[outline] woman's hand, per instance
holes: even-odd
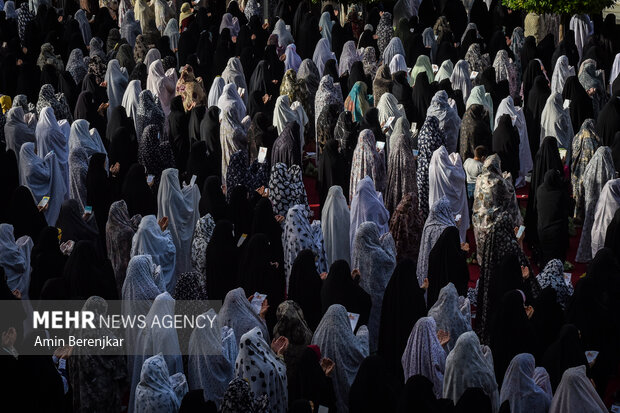
[[[530,270],[528,266],[523,266],[522,264],[521,269],[521,273],[524,280],[526,280],[529,278],[530,274]]]
[[[330,359],[325,357],[321,359],[320,364],[322,369],[323,369],[325,376],[329,377],[333,371],[335,367],[335,363]]]
[[[158,225],[159,225],[162,232],[166,230],[167,229],[169,224],[169,220],[168,217],[165,216],[158,220]]]
[[[450,335],[449,332],[440,329],[440,330],[437,331],[437,337],[441,345],[443,346],[447,343],[448,343],[450,339]]]
[[[110,167],[110,172],[113,176],[117,176],[120,171],[120,164],[121,163],[117,162],[115,164]]]
[[[272,349],[276,355],[281,356],[285,353],[288,348],[289,344],[289,340],[285,337],[281,336],[276,339],[273,340],[271,344],[271,349]]]
[[[261,317],[264,321],[267,312],[269,308],[268,300],[266,298],[261,304],[261,308],[259,313],[260,319]]]
[[[534,313],[534,308],[531,306],[526,306],[525,309],[526,314],[529,320],[530,319],[531,319]]]

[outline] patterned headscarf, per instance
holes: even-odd
[[[436,117],[428,116],[419,132],[418,141],[418,145],[419,153],[417,161],[417,182],[419,201],[419,206],[422,217],[425,221],[429,213],[429,167],[433,152],[441,146],[446,144],[444,132],[439,127],[439,122]]]
[[[377,151],[375,138],[373,132],[369,129],[365,129],[359,134],[357,145],[353,154],[349,192],[349,199],[352,200],[356,190],[359,181],[368,176],[374,181],[376,190],[382,192],[385,187],[386,178],[384,160]]]
[[[316,263],[317,273],[327,272],[327,262],[323,240],[323,236],[320,221],[314,221],[311,225],[308,219],[308,210],[307,205],[298,204],[291,207],[287,212],[282,235],[282,240],[284,252],[284,267],[286,278],[287,291],[292,268],[297,255],[302,251],[306,249],[312,250],[317,258]]]

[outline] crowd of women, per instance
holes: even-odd
[[[0,0],[0,140],[6,149],[0,151],[0,299],[23,301],[24,312],[0,315],[2,410],[29,412],[429,412],[596,413],[620,403],[620,62],[620,35],[613,15],[576,15],[569,19],[510,10],[498,0],[398,0],[360,5],[283,0],[200,0],[189,3],[139,0]],[[80,348],[50,348],[50,355],[20,355],[21,344],[46,331],[33,330],[27,313],[36,300],[85,300],[84,310],[106,315],[109,300],[122,300],[122,313],[153,318],[178,312],[175,302],[201,302],[222,300],[220,311],[197,305],[194,311],[216,319],[215,325],[186,332],[151,328],[121,332],[103,328],[77,330],[79,338],[122,335],[132,350],[127,356],[92,354]],[[567,259],[571,243],[588,272],[571,276]],[[527,194],[520,206],[516,192]]]

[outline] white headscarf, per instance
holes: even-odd
[[[191,270],[191,243],[196,223],[200,217],[198,205],[200,200],[200,193],[198,187],[194,184],[181,187],[179,181],[178,170],[173,168],[168,168],[162,172],[161,181],[159,187],[157,199],[158,209],[158,219],[168,216],[170,232],[176,248],[176,274],[187,272]],[[168,282],[167,291],[173,291],[176,283],[176,276]]]
[[[486,92],[484,85],[479,85],[472,88],[469,96],[466,102],[466,109],[470,107],[473,104],[479,104],[484,106],[487,110],[489,114],[490,122],[490,128],[493,129],[494,110],[493,106],[493,102],[490,93]]]
[[[140,370],[141,367],[147,358],[157,354],[161,355],[167,366],[166,371],[170,374],[180,374],[183,378],[185,388],[183,393],[187,392],[187,385],[183,371],[183,363],[177,334],[175,329],[165,327],[161,324],[165,317],[174,317],[174,311],[175,301],[168,292],[163,292],[155,298],[146,317],[146,328],[140,330],[136,338],[135,357],[132,357],[134,373]],[[132,382],[132,392],[130,395],[130,407],[135,404],[135,411],[140,411],[139,403],[141,402],[140,385],[136,382]],[[151,407],[156,409],[158,407],[151,402]],[[143,380],[144,368],[142,368],[141,380]],[[159,411],[157,410],[147,410],[144,412]],[[131,379],[136,380],[135,373]],[[131,396],[135,396],[135,403],[133,398]],[[135,389],[135,395],[133,393],[133,389]]]
[[[122,289],[122,312],[124,316],[146,316],[149,311],[152,302],[161,292],[156,283],[156,266],[149,255],[138,255],[132,257],[128,264],[126,275]],[[132,354],[128,355],[128,371],[131,385],[130,396],[132,402],[135,395],[135,389],[140,377],[141,366],[140,364],[144,359],[141,354],[137,349],[137,345],[141,330],[129,328],[125,330],[125,338],[127,342],[127,348]],[[130,410],[134,404],[130,403]]]
[[[583,365],[571,368],[564,371],[561,381],[557,389],[552,401],[549,413],[605,413],[608,411],[605,405],[596,391],[590,380],[586,375],[586,367]]]
[[[439,83],[440,82],[445,79],[446,79],[450,80],[453,72],[454,72],[454,65],[451,60],[445,60],[441,65],[438,71],[435,76],[435,81]]]
[[[500,395],[500,404],[507,400],[510,405],[510,413],[547,413],[551,403],[551,398],[536,383],[534,379],[535,369],[535,362],[534,358],[531,354],[523,353],[515,356],[510,363],[503,378],[502,387]]]
[[[122,104],[123,97],[128,84],[128,77],[126,68],[121,68],[118,59],[113,59],[108,62],[105,78],[105,81],[107,85],[107,94],[109,102],[108,112],[108,116],[110,115],[112,108],[113,108]]]
[[[170,376],[164,358],[160,353],[145,360],[140,373],[140,381],[137,386],[135,392],[135,404],[129,406],[136,413],[168,413],[178,411],[183,397],[188,391],[187,383],[183,373],[177,373]]]
[[[571,147],[572,141],[574,134],[570,117],[569,109],[564,109],[562,96],[561,94],[552,92],[546,102],[541,117],[541,131],[540,140],[541,144],[545,137],[550,136],[555,137],[558,142],[558,147],[567,149]]]
[[[142,33],[146,33],[149,29],[148,24],[154,17],[154,12],[152,8],[146,0],[135,0],[134,5],[134,12],[135,18],[140,24]]]
[[[294,40],[289,30],[287,29],[285,21],[280,18],[274,26],[272,33],[278,36],[278,47],[285,47],[290,44],[294,42]]]
[[[295,44],[290,44],[286,47],[285,54],[285,72],[292,68],[296,73],[300,66],[302,61],[301,57],[297,53]]]
[[[16,107],[12,107],[6,114],[6,122],[4,126],[4,134],[7,150],[12,149],[19,162],[19,154],[22,144],[29,142],[36,142],[35,132],[28,125],[25,120],[25,115],[22,106],[18,106]],[[41,117],[44,111],[54,113],[52,107],[47,107],[41,110]],[[42,149],[37,142],[37,147],[39,152],[42,152]],[[44,151],[41,156],[45,156],[49,151]]]
[[[452,213],[462,215],[458,227],[460,235],[461,241],[465,243],[466,237],[466,233],[470,223],[466,187],[466,175],[462,165],[461,156],[457,153],[449,154],[443,145],[433,152],[429,166],[429,204],[432,205],[441,198],[445,197],[448,199]]]
[[[154,215],[148,215],[143,217],[132,240],[131,256],[134,258],[139,255],[148,255],[150,260],[156,265],[161,266],[157,286],[161,291],[165,291],[175,278],[176,248],[169,229],[162,232]],[[125,287],[123,287],[123,297],[124,295]],[[129,266],[127,273],[129,277]]]
[[[221,165],[222,177],[222,181],[226,183],[226,176],[230,159],[233,154],[247,145],[246,134],[249,127],[249,116],[246,116],[246,107],[237,92],[237,87],[233,84],[227,84],[224,88],[222,94],[218,100],[218,106],[220,110],[219,116],[220,120],[220,138],[222,153],[222,161]]]
[[[31,267],[30,260],[33,243],[29,236],[22,236],[16,241],[14,235],[14,226],[5,222],[0,225],[0,266],[4,269],[7,285],[11,291],[19,290],[21,294],[22,300],[28,300]]]
[[[349,40],[344,44],[342,52],[340,57],[339,64],[339,69],[338,71],[340,76],[344,75],[345,73],[350,72],[351,67],[355,61],[361,61],[361,53],[358,52],[356,48],[354,40]]]
[[[168,21],[170,18],[174,17],[175,13],[174,11],[165,0],[154,0],[150,3],[154,9],[155,17],[155,24],[161,35],[164,31]]]
[[[238,351],[233,329],[221,325],[213,308],[203,314],[205,322],[203,327],[196,326],[190,338],[189,345],[188,378],[190,390],[203,389],[204,400],[211,400],[215,402],[218,408],[229,383],[234,377],[235,361],[237,357]]]
[[[468,100],[472,87],[471,79],[470,78],[469,63],[461,58],[455,65],[451,75],[450,80],[453,90],[461,90],[463,97],[464,104]]]
[[[214,80],[208,94],[208,102],[207,107],[218,106],[218,100],[222,93],[226,83],[219,75]]]
[[[444,345],[445,349],[449,352],[454,346],[457,340],[463,332],[471,331],[470,301],[467,298],[459,297],[454,284],[450,282],[441,289],[437,300],[428,312],[428,316],[433,318],[437,324],[437,328],[446,331],[450,334],[450,341]]]
[[[382,94],[380,99],[376,106],[378,110],[378,114],[379,122],[382,126],[390,117],[394,117],[393,125],[396,125],[397,120],[402,117],[406,118],[406,114],[403,106],[398,101],[394,95],[389,92],[386,92]],[[392,129],[390,129],[387,134],[388,136],[392,136]]]
[[[272,351],[266,337],[262,333],[258,326],[253,328],[241,337],[239,348],[239,353],[236,360],[236,376],[245,379],[250,385],[250,387],[256,397],[267,396],[269,401],[269,412],[276,413],[285,413],[288,409],[288,394],[286,370],[286,366],[282,360]]]
[[[137,122],[136,122],[139,103],[139,97],[142,90],[141,84],[140,80],[133,80],[128,83],[127,87],[124,92],[121,104],[125,109],[127,116],[132,118],[134,125],[137,131]],[[138,136],[138,140],[140,140],[142,136]]]
[[[222,325],[228,326],[234,330],[235,344],[238,345],[241,338],[244,334],[256,327],[260,329],[265,338],[269,337],[265,321],[259,316],[251,305],[243,288],[237,288],[227,293],[222,306],[218,314],[218,322]]]
[[[548,395],[550,399],[553,397],[551,384],[549,375],[547,371],[544,367],[536,367],[534,371],[534,380],[537,385]]]
[[[357,336],[353,334],[346,308],[339,304],[333,304],[327,310],[316,329],[311,342],[320,347],[322,356],[338,362],[334,371],[332,381],[336,398],[336,404],[339,412],[348,412],[349,398],[349,391],[363,360],[369,355],[368,338],[368,329],[364,326],[358,327]]]
[[[427,117],[431,116],[436,117],[439,122],[439,128],[444,132],[445,136],[446,147],[450,153],[458,151],[457,144],[461,123],[461,120],[456,109],[449,104],[447,91],[439,90],[433,97],[427,110]]]
[[[520,136],[519,153],[520,168],[519,169],[519,175],[516,179],[515,185],[517,188],[525,185],[525,176],[533,169],[533,162],[529,143],[529,139],[525,117],[522,108],[515,106],[512,97],[508,96],[502,100],[496,111],[495,118],[495,128],[498,126],[500,117],[505,114],[507,114],[511,116],[513,126],[517,127]]]
[[[301,146],[302,153],[303,151],[304,126],[308,123],[308,118],[301,104],[297,100],[291,104],[288,95],[282,95],[277,98],[275,105],[273,116],[273,124],[277,129],[278,134],[281,134],[284,129],[289,122],[296,121],[300,128]]]
[[[229,13],[225,13],[222,17],[219,32],[220,33],[227,27],[230,31],[230,37],[234,37],[238,35],[240,28],[238,18]]]
[[[358,269],[363,275],[360,279],[360,285],[371,297],[371,307],[368,324],[369,334],[369,348],[371,352],[377,351],[382,306],[385,290],[396,266],[396,256],[394,240],[389,232],[381,236],[377,225],[373,222],[363,222],[356,232],[352,250],[352,268]]]
[[[616,54],[616,55],[611,69],[609,83],[609,92],[611,95],[612,91],[612,85],[614,81],[618,76],[620,73],[620,53]]]
[[[402,41],[399,37],[392,37],[387,45],[383,51],[382,56],[384,64],[390,64],[395,56],[398,55],[406,56],[406,53],[404,49]],[[393,75],[396,72],[390,71]]]
[[[78,22],[80,31],[85,45],[87,45],[90,43],[92,36],[91,28],[85,11],[79,8],[74,15],[74,19]]]
[[[67,189],[61,169],[55,154],[51,152],[45,155],[43,159],[35,154],[35,143],[28,142],[23,144],[20,150],[19,162],[20,184],[28,187],[32,193],[36,203],[39,203],[44,196],[50,196],[47,210],[44,212],[48,225],[55,225],[63,202],[66,195]]]
[[[329,190],[326,200],[323,206],[321,220],[321,225],[327,259],[327,266],[330,267],[332,263],[338,260],[344,260],[350,263],[350,241],[348,236],[350,224],[350,213],[346,199],[340,186],[332,186]]]
[[[407,72],[408,70],[404,57],[400,54],[395,54],[389,63],[389,65],[390,73],[395,74],[396,72],[403,71]]]
[[[89,164],[89,158],[87,153],[82,147],[77,147],[70,153],[68,161],[69,175],[69,180],[68,193],[70,198],[78,201],[81,211],[87,204],[87,183],[86,183]]]
[[[79,119],[74,121],[71,127],[69,137],[69,154],[79,147],[83,148],[86,152],[89,158],[96,153],[101,153],[108,154],[98,132],[95,128],[89,129],[90,126],[88,121],[83,119]]]
[[[167,117],[170,112],[170,103],[176,92],[176,85],[178,78],[175,69],[171,68],[164,73],[163,65],[161,60],[159,59],[151,63],[148,70],[147,83],[147,90],[151,91],[154,97],[158,98],[164,112]]]
[[[246,108],[248,104],[248,98],[249,92],[245,78],[243,67],[239,58],[235,57],[231,57],[228,61],[226,66],[221,75],[221,77],[225,82],[227,84],[234,84],[238,88],[245,89],[245,92],[241,98]]]
[[[569,28],[574,32],[575,36],[575,44],[579,53],[580,61],[582,60],[582,53],[586,40],[593,32],[593,25],[588,15],[586,14],[577,14],[572,17],[569,24]]]
[[[161,55],[160,51],[156,48],[152,48],[150,49],[149,49],[145,57],[143,62],[145,65],[148,71],[152,63],[153,63],[158,60],[161,60]]]
[[[225,112],[230,111],[235,112],[235,118],[241,121],[246,115],[246,106],[238,94],[236,85],[228,83],[224,86],[217,100],[217,105],[220,110],[219,117],[221,121]],[[210,96],[213,89],[213,86],[210,93]]]
[[[373,180],[368,176],[366,176],[358,182],[351,202],[350,225],[349,230],[351,250],[352,252],[356,232],[361,225],[366,222],[372,222],[376,224],[380,235],[388,233],[390,216],[384,205],[382,194],[377,192]]]
[[[44,157],[48,153],[53,150],[56,155],[59,163],[64,175],[68,181],[68,165],[70,125],[66,120],[57,121],[53,110],[50,106],[42,109],[35,130],[37,150],[40,157]],[[21,109],[21,107],[15,109]]]
[[[594,220],[591,231],[591,241],[592,257],[594,257],[598,251],[604,247],[607,228],[612,220],[616,211],[620,206],[620,178],[608,181],[604,186],[597,202],[594,214]]]
[[[135,45],[135,41],[137,36],[142,33],[140,23],[136,21],[134,9],[131,9],[131,4],[130,0],[121,0],[119,3],[119,24],[121,37],[127,40],[128,44],[133,48]]]
[[[333,59],[337,62],[336,56],[331,50],[330,41],[325,38],[321,38],[317,43],[313,55],[312,59],[316,66],[319,72],[319,76],[323,78],[323,72],[326,61]]]
[[[179,27],[177,20],[175,18],[171,18],[168,22],[164,31],[163,35],[168,36],[169,40],[170,48],[178,57],[178,51],[177,53],[179,38],[180,38]]]
[[[475,332],[470,331],[463,334],[457,339],[455,347],[449,354],[446,360],[446,365],[443,386],[443,398],[449,399],[456,403],[461,397],[467,388],[480,387],[491,400],[492,408],[493,413],[497,413],[499,409],[499,399],[498,388],[495,377],[492,356],[488,347],[481,345]]]
[[[328,47],[331,48],[332,32],[331,32],[334,22],[332,22],[331,17],[329,12],[323,12],[319,20],[319,27],[321,34],[322,38],[326,39]]]
[[[575,76],[575,68],[569,65],[569,60],[564,54],[557,59],[555,67],[553,71],[552,79],[551,84],[551,93],[557,93],[562,94],[564,86],[566,79],[570,76]]]
[[[401,361],[404,373],[405,381],[415,375],[421,375],[429,379],[433,384],[433,390],[437,398],[441,398],[443,393],[443,380],[445,368],[446,354],[437,337],[437,328],[435,320],[431,317],[421,317],[415,324],[408,339],[407,345],[402,356]]]
[[[419,256],[417,264],[417,277],[420,285],[422,285],[425,278],[428,278],[428,257],[434,245],[445,229],[449,226],[456,226],[455,217],[455,213],[452,209],[451,204],[447,197],[441,197],[431,204],[428,216],[424,225],[421,237],[420,244]]]
[[[291,207],[286,214],[282,239],[284,254],[284,267],[286,278],[286,286],[287,292],[292,266],[297,256],[302,250],[307,249],[312,250],[317,258],[316,265],[319,274],[328,271],[326,260],[325,250],[323,244],[323,235],[321,229],[321,225],[319,221],[314,221],[311,225],[308,219],[308,215],[307,206],[299,204]]]

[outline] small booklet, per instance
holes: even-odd
[[[265,147],[259,147],[259,151],[258,156],[257,158],[259,163],[264,163],[265,161],[268,149]]]
[[[352,330],[353,332],[359,320],[360,316],[360,314],[348,312],[348,316]]]
[[[520,239],[522,236],[525,230],[525,226],[521,225],[518,230],[516,236],[517,239]]]
[[[239,247],[243,244],[247,237],[247,234],[243,233],[240,237],[237,244],[237,247]]]
[[[394,116],[390,116],[385,123],[383,127],[383,131],[385,132],[391,128],[391,126],[395,118]]]
[[[560,156],[561,160],[564,161],[566,157],[567,153],[567,150],[564,148],[558,148],[558,149]]]
[[[470,79],[473,80],[478,76],[478,72],[476,71],[472,71],[470,75]]]
[[[585,351],[585,355],[589,364],[592,364],[596,359],[599,353],[600,352],[596,351],[590,350],[592,351]]]
[[[50,197],[48,196],[44,196],[38,204],[38,207],[42,207],[41,208],[45,207],[48,203],[50,199]]]
[[[255,292],[252,299],[251,304],[252,308],[255,310],[256,314],[259,314],[261,309],[262,304],[267,297],[267,295],[265,294],[261,294],[257,292]]]
[[[572,274],[570,273],[564,272],[563,274],[563,278],[565,283],[567,286],[571,286],[571,284]]]

